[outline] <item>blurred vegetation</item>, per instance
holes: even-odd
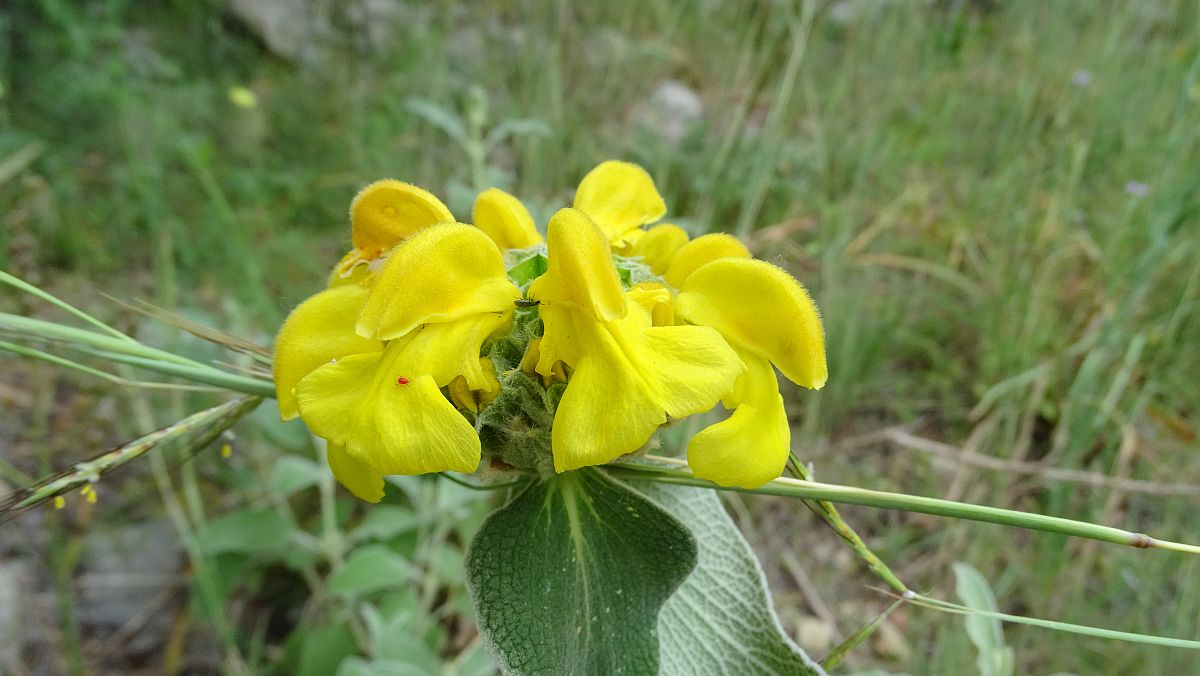
[[[1189,0],[1112,3],[974,2],[744,2],[515,3],[313,2],[294,50],[214,0],[164,2],[34,0],[0,9],[0,267],[38,283],[156,344],[211,359],[210,349],[104,299],[144,299],[265,345],[289,308],[317,289],[348,243],[346,208],[358,186],[387,175],[427,186],[467,220],[472,190],[497,184],[523,197],[543,222],[590,166],[613,156],[642,163],[656,178],[674,220],[695,232],[726,229],[749,237],[759,254],[787,266],[810,288],[825,316],[832,379],[820,393],[793,392],[796,449],[823,480],[1028,509],[1195,542],[1200,408],[1200,8]],[[366,509],[333,488],[303,427],[277,425],[266,406],[240,427],[231,457],[164,455],[100,485],[97,505],[80,500],[0,526],[0,553],[42,567],[55,601],[29,623],[42,629],[25,649],[32,674],[90,667],[199,674],[225,659],[255,672],[331,673],[337,657],[360,654],[350,673],[490,673],[461,583],[461,549],[493,497],[439,480],[401,480],[385,506]],[[847,508],[844,514],[910,586],[954,598],[953,561],[967,561],[990,580],[1001,611],[1156,634],[1194,638],[1200,613],[1200,566],[1182,555],[1139,551],[932,517]],[[5,359],[0,392],[1,478],[13,486],[167,423],[213,398],[123,391],[48,367]],[[891,603],[833,535],[794,503],[756,497],[729,504],[764,559],[785,625],[818,657]],[[95,541],[161,516],[165,508],[174,530],[145,547],[177,551],[154,612],[170,609],[170,622],[147,647],[131,648],[149,620],[110,627],[89,618],[87,576]],[[1018,673],[1186,673],[1192,654],[1006,626]],[[847,666],[924,674],[968,672],[977,660],[961,618],[901,608]],[[4,306],[32,310],[4,291]]]

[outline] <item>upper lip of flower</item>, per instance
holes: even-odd
[[[632,163],[609,160],[598,165],[583,178],[577,189],[573,206],[589,215],[613,246],[618,247],[634,242],[644,234],[640,227],[656,222],[666,213],[666,206],[651,177],[642,167]]]
[[[403,336],[423,324],[450,321],[482,313],[503,313],[513,311],[515,301],[523,296],[508,278],[500,251],[492,241],[477,228],[456,223],[431,226],[414,234],[394,249],[373,284],[356,326],[359,335],[389,340]]]

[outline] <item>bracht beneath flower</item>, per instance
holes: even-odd
[[[816,306],[800,284],[780,268],[753,258],[740,240],[721,233],[695,237],[672,223],[655,224],[667,210],[649,174],[637,165],[609,160],[596,167],[580,182],[573,205],[550,218],[544,240],[528,210],[513,196],[494,187],[478,195],[470,225],[459,223],[435,195],[393,179],[370,184],[351,203],[352,249],[335,267],[326,288],[295,307],[276,339],[274,370],[281,417],[302,419],[312,433],[327,440],[328,462],[337,479],[360,499],[382,500],[385,475],[477,471],[485,457],[490,465],[543,475],[606,464],[651,447],[657,430],[687,416],[707,412],[720,401],[732,414],[695,434],[686,450],[694,475],[727,486],[754,487],[779,476],[790,453],[790,428],[775,369],[800,386],[819,389],[826,380],[824,338]]]

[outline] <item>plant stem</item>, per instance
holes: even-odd
[[[186,439],[190,449],[203,447],[255,408],[262,401],[255,397],[243,397],[201,411],[94,458],[77,463],[67,470],[50,476],[30,487],[20,490],[0,502],[0,521],[7,514],[32,507],[93,482],[102,476],[170,442]],[[149,423],[148,417],[143,422]]]
[[[844,521],[834,505],[826,500],[806,500],[805,502],[815,514],[822,518],[831,529],[848,544],[867,565],[870,570],[895,590],[901,593],[908,591],[907,587],[874,552],[870,549],[856,532]],[[796,477],[801,480],[811,480],[807,467],[791,454],[789,465]]]
[[[1200,641],[1175,638],[1120,631],[1034,618],[976,609],[911,592],[903,598],[912,604],[951,613],[987,617],[1013,623],[1023,624],[1073,633],[1101,638],[1149,644],[1158,646],[1200,650]]]
[[[1200,546],[1159,540],[1143,534],[1106,526],[1057,517],[946,500],[786,478],[779,478],[756,488],[723,487],[693,476],[689,470],[668,468],[643,461],[632,461],[608,467],[613,473],[664,483],[796,498],[803,498],[931,514],[941,516],[1006,525],[1143,548],[1157,548],[1200,555]],[[673,459],[650,456],[646,459],[655,463],[677,464]]]
[[[903,595],[867,625],[861,628],[848,638],[833,649],[820,665],[828,671],[839,666],[846,656],[874,633],[890,615],[894,611],[909,598],[911,594]]]

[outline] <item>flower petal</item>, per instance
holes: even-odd
[[[632,247],[632,256],[641,256],[655,274],[661,276],[665,273],[671,260],[678,250],[688,242],[688,233],[675,224],[661,224],[648,229],[645,233]]]
[[[456,376],[447,386],[447,391],[452,401],[461,408],[477,413],[485,407],[499,395],[501,388],[493,362],[485,356],[478,360],[484,376],[483,388],[475,389],[471,388],[464,376]]]
[[[586,466],[603,464],[640,448],[667,419],[665,413],[639,381],[635,373],[628,369],[610,370],[612,362],[602,359],[585,359],[574,369],[555,415],[552,428],[552,445],[555,470],[560,473]]]
[[[349,285],[323,291],[309,298],[292,310],[276,338],[273,369],[278,403],[282,420],[294,419],[298,413],[293,389],[299,381],[316,368],[337,358],[360,353],[378,352],[384,348],[381,341],[359,337],[354,331],[356,317],[367,297],[367,290],[357,285]]]
[[[482,314],[455,321],[424,325],[405,338],[406,363],[413,372],[430,375],[438,387],[444,387],[461,375],[471,390],[488,389],[494,380],[488,377],[487,368],[480,359],[481,347],[493,334],[507,326],[510,316],[501,314]]]
[[[428,226],[440,223],[454,222],[454,217],[446,206],[434,195],[416,186],[393,179],[386,179],[372,183],[359,192],[351,203],[352,244],[367,258],[372,258],[389,249],[405,238]]]
[[[584,177],[577,189],[573,206],[586,212],[600,227],[611,245],[618,246],[637,237],[633,234],[639,227],[656,221],[666,213],[666,206],[657,190],[651,177],[644,169],[635,164],[617,161],[606,161],[597,166]]]
[[[668,418],[679,418],[710,409],[721,397],[729,393],[743,367],[738,357],[714,329],[692,326],[649,327],[649,312],[632,312],[623,319],[600,323],[577,311],[546,307],[542,313],[547,329],[542,341],[538,372],[548,376],[559,359],[574,367],[553,422],[552,443],[556,471],[565,471],[589,465],[602,464],[639,449]]]
[[[688,444],[687,460],[695,476],[726,486],[755,488],[781,475],[790,452],[790,429],[783,401],[778,391],[776,376],[768,360],[762,356],[738,351],[748,369],[739,379],[736,393],[726,400],[726,405],[737,407],[730,417],[699,432]]]
[[[523,204],[514,196],[497,188],[490,188],[479,195],[475,202],[472,214],[473,224],[482,230],[500,247],[506,249],[524,248],[536,245],[543,241],[537,230],[533,219]]]
[[[674,326],[673,298],[671,290],[664,284],[652,281],[645,281],[635,285],[626,292],[626,297],[630,307],[638,308],[650,314],[651,320],[649,325],[656,326]]]
[[[304,378],[295,390],[303,419],[312,432],[334,444],[343,445],[351,456],[380,474],[401,474],[410,475],[449,470],[472,473],[478,466],[481,455],[480,441],[473,427],[442,394],[431,376],[414,373],[409,367],[404,340],[390,343],[383,353],[356,355],[320,367]]]
[[[717,331],[701,326],[664,326],[645,329],[643,335],[644,353],[640,355],[639,369],[652,384],[656,381],[661,392],[660,403],[671,418],[676,419],[709,410],[733,389],[734,384],[745,367],[735,352]]]
[[[346,285],[363,284],[371,274],[372,259],[364,258],[362,252],[354,248],[343,257],[331,272],[327,282],[327,287],[331,288]]]
[[[343,446],[327,444],[327,462],[336,479],[348,490],[359,499],[373,503],[378,503],[384,495],[384,478],[380,473],[375,471],[369,466],[349,454]]]
[[[500,250],[480,229],[461,224],[446,224],[427,228],[411,236],[393,250],[382,270],[378,274],[359,318],[357,330],[360,335],[389,340],[405,335],[421,324],[450,321],[482,313],[505,313],[514,310],[513,302],[521,297],[520,290],[509,281]]]
[[[583,310],[599,320],[610,320],[623,317],[627,311],[625,301],[608,242],[600,229],[587,214],[577,209],[565,208],[557,212],[551,219],[548,229],[548,271],[531,283],[528,296],[548,305],[557,305]]]
[[[823,331],[817,308],[805,290],[795,279],[778,267],[759,260],[727,259],[710,263],[693,272],[683,284],[675,302],[675,313],[690,323],[714,327],[731,343],[767,358],[776,365],[785,376],[797,384],[814,389],[822,387],[828,378]]]
[[[709,262],[727,258],[751,258],[750,254],[742,242],[733,236],[723,233],[712,233],[696,238],[680,247],[672,258],[663,277],[673,286],[678,289],[692,273]]]

